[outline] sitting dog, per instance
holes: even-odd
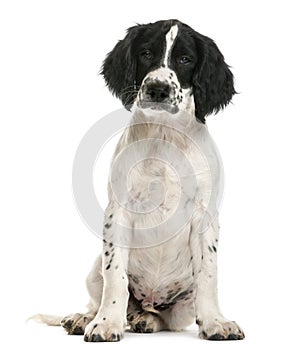
[[[232,74],[214,41],[177,20],[167,20],[129,28],[126,37],[118,43],[103,62],[102,73],[108,87],[132,113],[132,120],[119,141],[113,159],[109,187],[109,203],[105,213],[103,233],[103,250],[87,279],[87,286],[90,296],[87,313],[70,315],[63,318],[53,318],[40,314],[39,319],[50,325],[62,325],[69,334],[82,334],[87,342],[116,341],[120,340],[127,325],[135,332],[148,333],[164,330],[181,330],[196,321],[201,338],[211,340],[236,340],[244,338],[244,333],[235,322],[227,320],[220,312],[217,295],[217,259],[219,226],[216,205],[220,193],[221,173],[220,164],[214,144],[210,140],[205,123],[205,117],[222,109],[229,103],[235,93]]]

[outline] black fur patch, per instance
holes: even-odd
[[[205,117],[222,109],[229,103],[236,92],[233,83],[233,75],[225,62],[224,57],[213,40],[195,31],[185,24],[177,20],[168,20],[142,25],[138,25],[128,29],[126,37],[117,43],[113,50],[108,54],[103,64],[101,71],[109,88],[116,96],[120,98],[124,106],[129,110],[133,103],[143,80],[148,73],[162,66],[165,49],[165,37],[171,26],[178,25],[178,33],[169,58],[169,66],[176,74],[182,88],[192,88],[195,104],[195,114],[198,121],[205,123]],[[190,57],[187,64],[182,64],[180,59],[184,56]]]

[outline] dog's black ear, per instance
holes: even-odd
[[[130,109],[131,106],[137,93],[135,88],[136,70],[136,63],[131,51],[131,45],[138,32],[139,26],[135,26],[128,29],[126,37],[118,42],[112,51],[107,56],[102,65],[101,74],[103,75],[107,85],[113,94],[121,100],[125,108]]]
[[[235,93],[233,79],[233,75],[228,66],[225,62],[222,54],[213,40],[209,38],[196,33],[195,38],[197,49],[202,57],[202,61],[198,63],[193,76],[193,89],[195,104],[195,108],[196,118],[205,124],[205,116],[217,112],[227,106]]]

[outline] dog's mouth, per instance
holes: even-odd
[[[154,102],[146,100],[138,100],[137,102],[137,106],[141,109],[150,109],[154,111],[165,111],[171,114],[176,114],[179,110],[178,106],[169,102]]]

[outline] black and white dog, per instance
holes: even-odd
[[[209,38],[200,34],[176,19],[131,27],[128,31],[126,37],[117,44],[104,61],[102,73],[110,90],[121,99],[125,107],[132,110],[132,122],[122,135],[115,152],[112,164],[116,163],[123,150],[134,144],[133,152],[127,152],[120,166],[115,166],[116,175],[126,174],[128,189],[119,201],[113,188],[113,183],[109,183],[109,203],[105,213],[105,223],[103,231],[103,252],[97,260],[87,279],[87,287],[91,297],[87,313],[70,315],[64,318],[54,318],[39,314],[39,319],[50,325],[62,325],[69,334],[84,334],[85,342],[119,341],[127,325],[135,332],[156,332],[160,330],[180,330],[196,321],[199,327],[199,337],[211,340],[235,340],[244,338],[244,333],[237,324],[224,318],[219,309],[217,295],[217,256],[219,227],[215,202],[220,193],[221,171],[215,147],[210,140],[205,124],[206,115],[217,112],[228,104],[235,93],[232,74],[216,44]],[[133,169],[128,165],[136,153],[143,160],[135,163]],[[116,188],[118,177],[114,175]],[[190,171],[187,165],[187,161],[192,166]],[[194,174],[195,181],[189,180]]]

